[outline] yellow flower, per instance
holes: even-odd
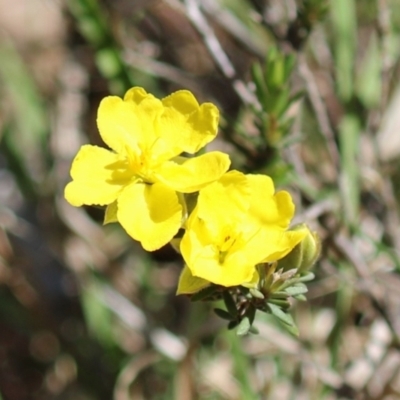
[[[197,205],[186,224],[186,231],[179,246],[187,267],[182,274],[178,288],[178,294],[195,292],[206,286],[206,281],[227,287],[252,283],[257,279],[256,264],[275,261],[287,255],[307,234],[306,230],[291,231],[287,230],[294,213],[294,205],[288,192],[282,191],[275,193],[272,179],[264,175],[245,175],[236,171],[228,172],[218,181],[211,184],[200,191]]]
[[[170,241],[180,228],[184,219],[181,193],[189,193],[197,191],[219,178],[229,167],[230,161],[228,156],[220,152],[210,152],[200,156],[191,158],[181,157],[182,153],[194,154],[216,137],[219,115],[218,109],[211,103],[198,104],[194,96],[188,91],[178,91],[161,100],[156,98],[141,88],[135,87],[126,92],[124,99],[114,96],[105,97],[99,106],[97,122],[101,137],[112,150],[90,145],[83,146],[74,159],[71,169],[72,182],[65,187],[65,197],[69,203],[75,206],[88,205],[107,205],[105,223],[119,221],[130,236],[141,242],[144,248],[151,251],[161,247]]]

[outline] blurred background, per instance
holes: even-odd
[[[217,400],[288,399],[400,399],[400,51],[400,0],[12,0],[0,0],[0,396],[1,400],[48,399],[83,400],[198,399]],[[135,84],[161,98],[182,87],[191,90],[201,102],[212,101],[222,111],[219,138],[208,148],[229,152],[234,167],[246,172],[271,174],[278,187],[291,191],[297,207],[296,222],[306,222],[322,236],[322,252],[305,302],[294,302],[292,312],[300,333],[296,338],[271,316],[257,314],[255,325],[261,333],[240,338],[212,313],[212,305],[174,296],[183,261],[169,246],[154,253],[146,253],[117,225],[102,226],[103,209],[71,207],[62,197],[72,160],[82,143],[102,144],[96,126],[96,112],[101,99],[110,94],[121,95]]]

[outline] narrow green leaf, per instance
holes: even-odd
[[[330,0],[331,12],[335,38],[334,42],[334,51],[336,72],[338,89],[338,93],[341,99],[345,101],[349,101],[353,93],[354,69],[354,64],[356,48],[356,36],[357,24],[355,0]]]
[[[305,96],[303,91],[300,91],[295,94],[289,98],[288,96],[287,99],[285,103],[283,104],[284,106],[280,108],[277,108],[277,114],[279,119],[281,120],[286,118],[285,114],[291,106]],[[292,123],[292,120],[291,123],[287,125],[289,126],[282,125],[282,129],[285,128],[285,129],[290,127]],[[286,119],[285,124],[287,124],[286,120],[287,121],[292,119],[291,117],[290,119]]]
[[[360,65],[360,69],[356,76],[356,91],[357,95],[366,108],[372,108],[378,105],[381,98],[381,81],[382,79],[381,74],[382,60],[377,37],[373,34],[368,44],[368,48],[364,57],[363,61]]]
[[[242,319],[242,320],[239,324],[236,332],[238,336],[242,336],[248,334],[249,331],[251,327],[251,324],[249,318],[246,317]]]
[[[240,321],[237,320],[233,320],[229,322],[228,327],[227,325],[228,330],[231,330],[237,327],[238,326]]]
[[[228,321],[231,321],[233,319],[232,315],[225,310],[218,308],[214,308],[214,311],[219,317]]]
[[[297,277],[297,282],[306,282],[311,281],[315,278],[315,274],[312,272],[308,272],[308,273],[298,278]]]
[[[360,173],[358,159],[360,150],[359,141],[361,125],[360,116],[356,114],[350,113],[344,116],[339,126],[340,152],[341,160],[340,189],[344,212],[344,216],[349,225],[356,226],[358,219],[360,199]]]
[[[236,304],[232,296],[229,291],[230,290],[224,290],[222,294],[225,305],[229,313],[233,316],[237,316],[238,311],[237,310]]]
[[[292,286],[300,284],[300,283],[310,281],[314,279],[315,275],[311,272],[310,272],[303,276],[298,275],[293,278],[286,281],[278,288],[276,290],[278,291],[275,293],[285,293],[284,290],[289,287]]]
[[[295,324],[291,325],[283,324],[282,325],[285,329],[286,330],[290,333],[295,336],[299,336],[299,332],[298,328]]]
[[[282,87],[286,83],[285,78],[285,62],[284,55],[279,53],[280,52],[276,48],[274,56],[272,59],[269,55],[268,58],[268,63],[266,71],[266,79],[267,87],[271,90]]]
[[[248,332],[252,334],[256,334],[255,335],[259,334],[259,330],[255,327],[252,325],[249,330]]]
[[[282,299],[284,300],[288,298],[288,294],[283,290],[278,290],[280,291],[273,292],[270,296],[270,298],[278,299]]]
[[[249,288],[248,288],[244,286],[238,286],[239,291],[240,289],[241,294],[246,295],[249,293]]]
[[[261,66],[259,63],[254,63],[251,68],[251,72],[253,81],[255,85],[256,90],[256,94],[258,99],[262,105],[266,104],[267,94],[263,73]]]
[[[271,303],[277,306],[283,308],[288,309],[290,308],[290,304],[287,300],[271,298],[268,300],[268,304]]]
[[[264,299],[264,296],[262,292],[254,288],[250,288],[250,294],[254,297],[260,299]]]
[[[299,284],[295,286],[291,286],[285,289],[285,292],[291,296],[294,296],[307,293],[308,292],[308,288],[303,284]]]
[[[212,286],[207,287],[193,295],[190,298],[192,302],[203,300],[205,300],[210,297],[211,297],[217,293],[218,287],[214,285],[210,285]]]
[[[290,90],[287,86],[286,88],[281,88],[279,92],[274,97],[269,99],[267,111],[275,116],[276,116],[277,119],[281,117],[285,110],[287,110],[288,106],[290,103]]]
[[[268,305],[269,308],[272,314],[276,317],[281,321],[286,324],[292,326],[295,324],[291,315],[285,312],[279,307],[276,305],[269,302]]]
[[[0,78],[2,93],[4,96],[3,89],[8,96],[8,98],[12,105],[14,114],[16,119],[17,133],[14,138],[15,144],[22,152],[29,152],[42,150],[43,143],[47,140],[48,133],[46,109],[41,97],[39,90],[30,72],[19,53],[12,42],[5,42],[0,44]],[[26,158],[26,153],[21,155]]]
[[[92,335],[105,347],[110,347],[114,345],[114,339],[112,317],[112,313],[101,300],[102,294],[102,287],[93,280],[91,283],[83,288],[80,298],[84,314],[85,321]]]
[[[251,306],[247,309],[246,316],[249,320],[251,325],[253,324],[255,317],[256,312],[256,308],[254,306],[250,305]]]
[[[296,61],[296,56],[293,54],[288,54],[290,55],[286,56],[285,65],[285,80],[288,81],[295,65]]]

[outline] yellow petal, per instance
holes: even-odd
[[[180,90],[161,100],[165,108],[162,118],[163,136],[171,143],[178,143],[183,152],[194,154],[208,143],[214,139],[217,133],[219,118],[219,112],[216,106],[210,103],[204,103],[200,106],[192,93],[186,90]]]
[[[198,209],[199,217],[207,221],[208,226],[215,225],[222,227],[225,225],[231,225],[234,220],[238,222],[245,218],[247,212],[250,205],[250,189],[246,175],[236,171],[230,171],[222,176],[219,180],[209,185],[200,191],[198,199]]]
[[[257,288],[260,280],[259,272],[258,274],[257,268],[254,268],[254,273],[251,279],[247,282],[244,282],[240,284],[248,288]]]
[[[285,229],[288,227],[293,216],[295,208],[291,197],[289,193],[285,191],[280,191],[274,195],[274,187],[272,179],[270,177],[263,175],[247,175],[251,186],[251,193],[252,191],[250,214],[264,225],[270,225],[271,227]]]
[[[196,293],[210,285],[210,282],[192,275],[189,268],[185,264],[185,266],[180,275],[177,291],[176,295],[187,294],[192,294]]]
[[[255,265],[248,263],[239,263],[235,262],[231,263],[227,261],[222,265],[220,267],[220,274],[214,277],[216,283],[228,287],[242,285],[251,282],[254,276],[255,270]],[[244,257],[242,261],[245,261]]]
[[[193,263],[202,251],[203,247],[205,247],[211,244],[215,243],[210,233],[206,224],[201,219],[197,218],[197,209],[196,207],[186,222],[186,230],[180,244],[180,251],[187,264],[190,265]],[[216,252],[217,248],[209,250]]]
[[[127,169],[127,165],[125,161],[120,159],[115,153],[99,147],[90,145],[86,145],[81,147],[72,164],[71,171],[71,176],[73,181],[68,184],[65,189],[65,197],[68,202],[74,206],[89,205],[106,205],[115,201],[118,195],[126,184],[130,182],[133,177],[131,172]]]
[[[225,260],[225,264],[233,267],[235,264],[240,265],[245,269],[249,268],[253,269],[255,265],[261,263],[266,256],[269,255],[272,250],[268,242],[271,233],[265,229],[263,230],[258,227],[251,229],[249,227],[242,224],[240,229],[239,227],[235,240],[233,244],[227,253]]]
[[[162,184],[158,183],[151,185],[141,183],[137,183],[128,186],[124,189],[118,199],[118,209],[117,216],[120,223],[130,236],[139,241],[146,250],[153,251],[160,248],[169,242],[178,231],[181,226],[182,214],[182,208],[177,197],[176,193]]]
[[[132,103],[124,102],[121,98],[114,96],[110,96],[103,99],[99,106],[97,118],[97,123],[100,134],[103,140],[112,150],[121,155],[127,157],[129,154],[126,149],[129,148],[131,153],[140,154],[140,148],[139,146],[142,134],[140,123],[135,111],[136,106]]]
[[[305,228],[304,230],[294,231],[279,232],[279,231],[272,232],[269,237],[268,244],[269,249],[270,247],[270,252],[265,258],[262,262],[270,262],[278,260],[282,258],[286,255],[299,243],[304,239],[307,234],[307,230]]]
[[[239,285],[245,282],[250,282],[254,274],[254,265],[227,262],[221,263],[220,261],[218,249],[212,245],[208,245],[194,249],[196,256],[190,255],[191,262],[187,264],[193,276],[203,279],[209,282],[227,287]],[[181,247],[182,254],[187,262],[185,249],[188,247],[193,247],[194,243],[185,243],[185,235],[182,240]],[[246,261],[244,257],[242,261]]]
[[[200,156],[188,159],[180,164],[173,161],[164,162],[157,170],[155,175],[159,181],[179,192],[188,193],[194,192],[199,190],[218,179],[226,172],[230,165],[230,160],[228,155],[224,153],[215,151],[207,153]]]
[[[143,88],[136,87],[129,90],[125,95],[124,100],[113,95],[103,99],[99,107],[97,123],[102,138],[107,145],[116,152],[124,156],[138,158],[144,153],[149,164],[153,165],[170,159],[184,152],[194,153],[207,144],[216,136],[219,116],[218,110],[212,103],[205,103],[200,106],[192,94],[188,91],[179,91],[172,94],[161,101],[145,91]]]
[[[144,151],[148,151],[156,141],[159,135],[160,127],[160,118],[163,111],[162,102],[140,88],[133,88],[126,93],[124,100],[116,96],[110,96],[103,99],[99,105],[97,122],[101,137],[108,146],[116,152],[124,156],[128,156],[127,147],[130,153],[139,156]]]
[[[228,287],[237,285],[251,281],[254,273],[254,265],[250,265],[246,259],[246,254],[243,254],[242,262],[238,263],[221,260],[220,250],[209,234],[208,227],[201,219],[197,218],[191,221],[192,222],[182,238],[180,249],[184,259],[193,276],[203,279],[210,282]]]
[[[248,285],[254,283],[256,271],[256,265],[265,262],[271,262],[279,259],[283,257],[287,254],[304,238],[306,231],[302,232],[286,232],[266,230],[257,232],[249,241],[248,238],[238,239],[241,243],[229,250],[227,256],[222,259],[218,248],[210,243],[205,242],[197,236],[198,231],[194,232],[190,230],[186,231],[181,243],[181,252],[193,276],[204,279],[209,282],[227,287],[242,285]]]
[[[150,94],[148,94],[144,88],[140,87],[133,87],[126,92],[124,97],[124,101],[129,102],[136,103],[134,104],[139,104],[144,100],[147,98],[154,98],[154,96]]]

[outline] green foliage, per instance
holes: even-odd
[[[106,304],[101,301],[102,292],[101,288],[97,282],[94,279],[89,285],[82,290],[81,297],[81,302],[86,323],[92,335],[97,338],[103,347],[112,347],[115,343],[113,335],[113,323],[112,314]]]
[[[338,90],[338,94],[343,101],[349,101],[353,95],[354,89],[353,85],[354,71],[354,52],[356,51],[357,41],[356,35],[357,29],[357,21],[355,13],[355,2],[352,0],[331,0],[331,9],[333,28],[335,58]]]
[[[291,304],[294,299],[299,300],[305,300],[304,296],[308,291],[307,286],[304,284],[314,279],[315,275],[310,272],[302,272],[306,269],[303,265],[301,270],[296,268],[285,270],[278,263],[258,265],[260,279],[256,287],[249,287],[239,286],[228,288],[212,285],[198,292],[191,297],[191,301],[214,301],[219,299],[223,300],[226,310],[219,308],[214,309],[215,314],[222,319],[228,322],[228,329],[236,329],[237,335],[242,336],[251,333],[255,334],[259,332],[253,325],[257,310],[264,312],[270,313],[275,316],[278,320],[284,323],[283,326],[294,335],[298,335],[298,330],[290,313]],[[315,256],[309,259],[311,266],[315,261]],[[297,247],[292,251],[297,253]],[[318,249],[316,254],[320,254]]]
[[[11,110],[11,117],[3,129],[3,133],[0,138],[10,166],[26,194],[33,197],[39,189],[37,183],[43,180],[45,176],[47,152],[47,144],[49,132],[48,123],[48,118],[44,102],[30,73],[13,44],[6,41],[0,44],[0,57],[2,61],[0,65],[0,82],[2,95],[8,97]],[[36,164],[36,171],[32,170],[32,164]]]
[[[252,64],[252,77],[255,85],[257,98],[262,110],[255,109],[254,112],[257,118],[256,125],[259,130],[266,145],[272,147],[278,146],[289,133],[293,120],[287,114],[290,107],[300,98],[301,94],[290,95],[290,79],[296,60],[294,55],[284,55],[275,47],[271,47],[267,55],[266,60],[263,66],[259,63]]]
[[[122,59],[121,50],[117,44],[109,22],[103,9],[101,3],[96,0],[70,0],[67,5],[78,25],[80,32],[95,50],[95,59],[99,70],[109,83],[111,92],[122,95],[128,89],[134,85],[132,74],[126,64]]]

